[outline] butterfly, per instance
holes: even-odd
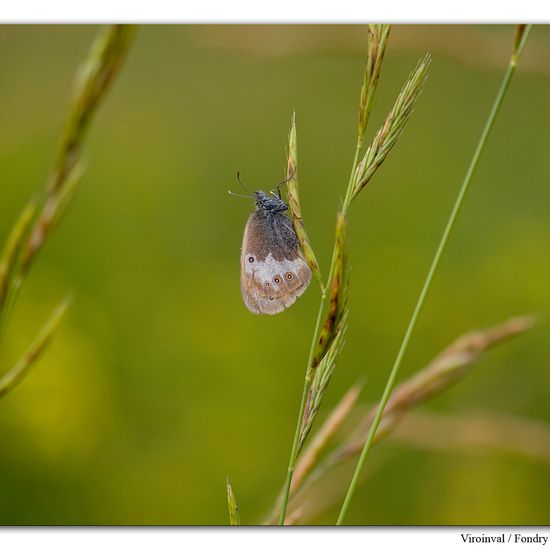
[[[249,217],[245,227],[241,253],[241,274],[240,279],[242,296],[245,305],[252,313],[274,315],[289,307],[306,291],[311,279],[311,270],[302,256],[298,239],[292,221],[284,214],[288,209],[288,205],[278,196],[257,190],[252,196],[255,201],[256,209]]]

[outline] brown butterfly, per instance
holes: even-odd
[[[256,191],[253,196],[257,208],[250,216],[245,227],[241,255],[241,292],[246,307],[255,314],[276,314],[291,306],[306,290],[311,280],[311,270],[301,254],[298,239],[292,221],[283,214],[289,207],[279,196],[271,196],[262,191]]]

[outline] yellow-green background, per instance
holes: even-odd
[[[314,283],[293,308],[275,317],[253,316],[242,304],[239,289],[239,255],[243,226],[253,204],[227,196],[227,189],[240,190],[234,176],[238,169],[248,187],[269,189],[283,176],[287,135],[292,111],[296,109],[303,216],[324,272],[330,259],[335,213],[347,181],[354,149],[357,102],[364,64],[365,28],[358,26],[142,26],[123,69],[96,118],[87,147],[88,168],[79,196],[37,262],[0,350],[2,373],[20,355],[57,301],[71,291],[75,301],[51,349],[22,386],[0,402],[0,524],[226,524],[225,476],[231,477],[244,523],[260,522],[283,482],[319,293]],[[369,134],[378,126],[416,60],[428,50],[434,57],[423,95],[397,148],[350,211],[350,259],[353,266],[350,323],[346,346],[325,401],[322,416],[360,376],[367,381],[362,400],[374,401],[380,394],[435,247],[509,57],[514,27],[396,26],[392,32]],[[461,333],[524,312],[539,312],[541,321],[535,331],[489,354],[462,383],[429,405],[448,414],[483,408],[550,422],[550,324],[550,29],[535,26],[403,365],[403,376],[412,373]],[[347,521],[361,524],[549,523],[549,463],[508,453],[435,452],[388,443],[373,450],[377,468],[357,493]],[[98,29],[93,26],[4,26],[0,28],[0,234],[3,239],[29,196],[40,190],[50,168],[73,76]],[[334,523],[338,507],[333,506],[315,522]]]

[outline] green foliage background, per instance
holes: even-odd
[[[355,146],[356,110],[364,63],[365,29],[357,26],[147,26],[140,28],[126,64],[94,123],[87,149],[89,164],[79,196],[34,268],[0,351],[4,371],[20,354],[54,305],[70,289],[76,298],[53,345],[29,378],[0,404],[0,524],[227,524],[225,477],[230,476],[244,523],[261,522],[283,482],[319,295],[315,285],[288,311],[276,317],[253,316],[243,306],[239,290],[239,252],[244,224],[252,204],[227,196],[227,188],[238,190],[237,169],[250,189],[272,187],[284,174],[286,140],[293,109],[297,115],[302,207],[308,231],[323,271],[328,269],[337,205],[344,192]],[[434,57],[424,94],[396,150],[352,208],[350,217],[351,307],[346,347],[325,401],[325,412],[359,376],[367,379],[363,400],[378,398],[446,218],[509,57],[513,27],[395,27],[392,32],[369,134],[375,131],[419,56],[429,49]],[[541,320],[534,331],[491,353],[461,384],[430,405],[443,413],[485,408],[549,422],[550,200],[549,27],[537,26],[532,35],[404,363],[403,376],[416,371],[459,334],[523,312],[538,312]],[[347,521],[362,524],[547,524],[550,519],[550,481],[547,463],[498,453],[442,453],[402,447],[388,442],[373,451],[373,473],[358,492]],[[52,160],[73,76],[98,28],[91,26],[0,26],[0,174],[0,235],[5,236],[29,196],[41,189]],[[315,522],[334,523],[336,506]]]

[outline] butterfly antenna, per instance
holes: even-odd
[[[240,178],[240,172],[237,172],[237,179],[239,183],[244,190],[247,194],[245,195],[233,193],[230,189],[228,192],[230,195],[239,197],[244,198],[255,198],[250,194],[247,189],[242,182]]]
[[[251,199],[255,198],[251,195],[249,195],[237,194],[235,193],[230,190],[228,190],[229,195],[244,198]]]
[[[271,191],[273,195],[276,188],[279,198],[281,198],[280,187],[284,185],[290,181],[294,176],[296,172],[295,166],[291,174],[284,180],[276,185]]]
[[[250,194],[248,190],[242,182],[240,178],[240,172],[237,172],[237,179],[239,182],[239,183],[244,190],[249,196]]]

